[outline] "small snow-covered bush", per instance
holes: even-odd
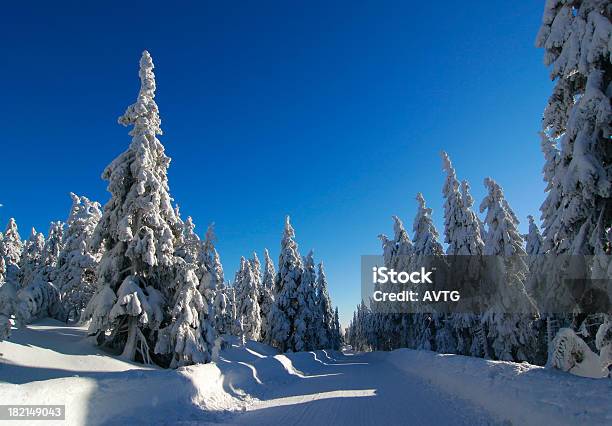
[[[607,368],[603,367],[599,356],[591,350],[587,344],[570,328],[561,328],[553,340],[549,355],[548,366],[554,368],[580,376],[594,378],[603,378],[608,376]]]

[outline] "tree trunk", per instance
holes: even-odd
[[[131,361],[135,361],[136,346],[137,340],[137,318],[131,316],[128,320],[128,334],[127,339],[121,358]]]

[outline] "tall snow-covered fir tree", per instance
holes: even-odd
[[[262,310],[261,302],[265,302],[265,292],[263,288],[263,275],[261,267],[261,263],[256,252],[253,252],[253,257],[249,261],[253,275],[254,281],[254,286],[256,291],[257,301],[259,312],[260,317],[259,322],[259,341],[264,341],[265,330],[266,324]]]
[[[215,311],[215,298],[219,286],[223,285],[223,272],[218,255],[215,248],[216,239],[216,235],[214,231],[214,222],[208,226],[204,241],[201,244],[199,256],[199,277],[200,282],[199,286],[199,290],[203,297],[207,308],[207,312],[201,314],[204,320],[209,321],[215,329],[220,328],[215,324],[219,320],[218,315]]]
[[[258,293],[256,280],[256,276],[253,270],[253,264],[242,256],[240,266],[240,270],[236,273],[236,277],[234,287],[236,291],[236,297],[237,311],[236,315],[239,322],[238,332],[244,335],[244,338],[252,340],[259,340],[261,329],[261,319],[258,301]]]
[[[214,224],[209,225],[204,242],[199,237],[195,232],[195,225],[192,218],[188,216],[183,225],[183,242],[177,251],[177,254],[191,264],[199,282],[198,288],[207,307],[200,315],[202,320],[210,322],[220,335],[224,333],[223,321],[222,317],[225,313],[227,298],[223,291],[224,285],[223,269],[217,252],[214,246],[216,239],[214,232]]]
[[[97,337],[99,343],[121,352],[124,358],[148,363],[154,355],[159,329],[184,320],[181,315],[169,315],[181,285],[190,289],[191,277],[176,280],[177,275],[185,275],[174,253],[182,240],[183,224],[173,208],[168,184],[167,171],[170,161],[156,135],[161,135],[159,111],[154,99],[156,87],[151,56],[145,51],[141,57],[139,74],[141,85],[137,99],[118,120],[120,124],[133,127],[131,131],[132,141],[128,149],[120,155],[104,170],[102,177],[109,182],[108,189],[111,195],[92,237],[92,248],[104,247],[104,253],[98,268],[98,289],[87,308],[85,318],[91,318],[89,332]],[[155,360],[162,365],[171,365],[176,358],[184,359],[182,354],[164,353]],[[196,356],[190,352],[191,360]]]
[[[303,260],[303,271],[300,283],[297,289],[296,295],[298,304],[295,321],[295,332],[293,345],[296,351],[304,351],[316,349],[316,329],[323,323],[317,322],[316,287],[316,274],[314,260],[314,254],[312,249]]]
[[[200,257],[200,262],[202,266],[200,280],[200,285],[201,291],[204,287],[213,291],[218,283],[213,281],[214,277],[212,275],[213,252],[217,238],[214,229],[214,223],[211,223],[208,227],[204,240],[201,244]]]
[[[336,307],[334,313],[334,318],[332,330],[331,349],[336,350],[340,350],[342,346],[342,332],[340,324],[339,316],[338,307]]]
[[[439,234],[433,222],[432,216],[432,209],[426,206],[425,199],[421,193],[417,193],[416,199],[418,203],[418,208],[416,216],[413,223],[413,227],[414,237],[413,244],[415,256],[415,265],[422,263],[421,259],[426,256],[439,256],[444,253],[443,248],[439,241]]]
[[[275,279],[274,288],[275,299],[270,312],[270,333],[269,340],[271,344],[283,352],[296,350],[293,346],[295,330],[295,317],[298,309],[297,290],[301,282],[303,266],[302,261],[295,238],[295,232],[287,215],[280,251],[278,271]]]
[[[318,335],[316,336],[317,340],[317,347],[323,349],[330,348],[334,345],[332,332],[334,321],[334,315],[331,301],[328,290],[328,285],[323,262],[318,263],[318,272],[316,284],[318,295],[318,305],[317,326]]]
[[[45,239],[44,234],[37,232],[33,227],[31,233],[31,234],[24,246],[24,250],[20,260],[20,271],[19,280],[22,287],[25,287],[32,282],[40,266],[41,261],[43,257],[43,253],[45,245]]]
[[[524,285],[528,270],[525,260],[524,240],[518,230],[518,220],[506,200],[501,187],[492,178],[485,178],[484,184],[488,192],[480,206],[480,212],[486,212],[485,223],[487,227],[484,249],[484,255],[491,256],[487,265],[495,270],[489,272],[497,284],[494,292],[491,296],[490,305],[482,317],[486,329],[491,355],[500,360],[513,361],[534,361],[538,351],[536,329],[534,325],[536,309],[525,289]]]
[[[525,251],[528,256],[537,256],[543,252],[543,241],[542,236],[538,227],[532,215],[527,216],[529,224],[528,234],[525,235],[526,245]]]
[[[91,201],[86,197],[70,193],[73,202],[69,217],[66,223],[67,226],[62,247],[58,257],[55,283],[60,291],[64,312],[68,319],[79,321],[81,313],[95,292],[95,270],[100,257],[98,253],[90,251],[89,241],[101,216],[99,203]]]
[[[430,268],[434,258],[444,255],[444,250],[439,240],[439,234],[433,222],[432,215],[432,209],[426,206],[425,199],[421,193],[417,193],[416,199],[418,204],[417,212],[413,224],[414,239],[413,243],[414,249],[412,270],[417,270],[421,267]],[[434,347],[435,324],[441,324],[443,320],[442,316],[430,313],[416,312],[412,317],[412,348],[430,350]]]
[[[253,252],[253,257],[249,260],[257,285],[258,290],[259,292],[259,287],[262,283],[262,276],[261,263],[258,257],[256,252]]]
[[[23,249],[23,243],[19,234],[16,222],[14,218],[10,218],[3,237],[0,241],[0,255],[4,258],[6,265],[19,265],[19,263]]]
[[[547,0],[541,26],[536,41],[536,46],[545,49],[544,62],[550,67],[555,86],[545,109],[542,125],[545,136],[556,144],[558,158],[549,183],[552,187],[542,208],[545,236],[551,249],[557,254],[565,253],[587,255],[594,254],[596,247],[608,241],[604,231],[612,226],[612,210],[609,199],[612,195],[612,152],[608,149],[612,119],[611,95],[612,65],[610,61],[612,31],[609,3],[604,0],[575,0],[569,1]],[[601,221],[605,226],[598,226]]]
[[[442,152],[443,168],[446,173],[446,178],[443,188],[445,228],[445,241],[447,245],[447,255],[464,257],[459,260],[465,269],[463,274],[465,281],[480,277],[482,262],[479,257],[483,254],[484,246],[481,229],[481,222],[471,208],[473,200],[469,192],[469,186],[465,184],[460,187],[455,170],[447,153]],[[436,333],[436,350],[443,352],[457,353],[475,356],[488,356],[485,332],[476,314],[451,314],[440,326]],[[454,337],[449,331],[449,325],[454,331]]]
[[[485,222],[487,229],[484,245],[483,254],[493,256],[524,256],[526,253],[524,248],[524,241],[522,236],[518,231],[518,222],[514,213],[510,208],[504,196],[501,186],[491,178],[488,177],[484,179],[484,185],[488,192],[480,205],[480,213],[486,213]]]
[[[195,273],[196,265],[180,258],[175,261],[176,292],[173,297],[171,315],[171,319],[168,325],[159,330],[155,348],[156,354],[167,354],[171,355],[170,368],[197,363],[203,363],[211,361],[214,355],[215,333],[209,321],[201,318],[202,313],[207,313],[208,307],[198,289],[199,282]]]
[[[407,322],[407,316],[400,313],[384,312],[386,313],[376,315],[377,323],[378,341],[377,348],[390,350],[395,348],[407,346],[406,342],[408,337],[409,328]],[[390,264],[385,266],[400,271],[410,272],[413,261],[414,247],[407,231],[402,221],[399,217],[394,215],[392,218],[394,222],[394,234],[393,247]],[[392,286],[391,291],[402,291],[400,284]]]
[[[38,270],[37,270],[36,275],[41,277],[43,281],[55,282],[59,257],[63,247],[64,241],[64,223],[60,221],[56,221],[51,223],[50,226],[43,250]]]
[[[545,284],[529,286],[541,303],[540,310],[547,316],[548,343],[563,342],[562,336],[552,341],[557,327],[570,326],[586,331],[582,334],[595,347],[592,329],[597,329],[596,325],[587,326],[593,316],[581,315],[552,315],[551,310],[569,312],[576,308],[571,304],[560,306],[564,301],[572,300],[569,287],[561,285],[569,268],[576,268],[576,264],[568,265],[568,255],[595,255],[591,272],[594,278],[600,278],[600,271],[612,270],[610,258],[612,215],[610,200],[612,193],[612,153],[609,148],[612,118],[612,108],[610,104],[612,75],[612,29],[610,5],[606,0],[577,0],[569,1],[547,0],[535,46],[544,49],[544,63],[551,69],[551,79],[556,83],[544,113],[542,124],[542,146],[546,158],[544,179],[547,183],[547,196],[541,207],[542,216],[544,247],[549,256],[540,257],[532,269],[532,275],[540,274],[548,279],[532,281]],[[550,349],[550,354],[558,352],[559,347]],[[587,264],[584,273],[590,272]],[[580,346],[579,342],[568,347]]]
[[[462,186],[463,195],[459,190],[459,182],[454,168],[447,153],[442,151],[443,168],[447,175],[443,188],[444,204],[445,232],[445,241],[448,245],[446,253],[449,255],[482,255],[484,245],[480,230],[479,219],[471,208],[473,202],[469,193],[469,188],[466,184]]]
[[[228,305],[228,301],[225,283],[223,266],[222,266],[219,255],[215,247],[213,249],[213,257],[211,273],[212,281],[215,287],[213,308],[214,324],[219,333],[223,334],[223,325],[224,319]]]
[[[274,265],[267,249],[264,249],[264,268],[260,290],[259,301],[262,323],[262,342],[269,343],[270,328],[271,324],[269,320],[270,316],[270,311],[274,302],[274,297],[273,293],[274,287],[274,281],[276,273]]]
[[[400,218],[394,215],[392,218],[394,222],[394,243],[395,247],[394,252],[394,256],[391,261],[392,267],[398,271],[408,271],[411,264],[411,257],[413,253],[413,244]]]
[[[195,231],[195,225],[190,215],[183,223],[182,238],[182,245],[176,249],[176,254],[187,262],[193,265],[197,277],[200,266],[199,260],[200,262],[201,242],[199,237]]]

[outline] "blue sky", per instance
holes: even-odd
[[[504,188],[508,199],[521,219],[536,213],[544,197],[538,134],[541,114],[552,86],[540,52],[534,45],[544,2],[484,0],[467,4],[454,2],[280,2],[106,2],[5,4],[0,19],[0,73],[2,150],[0,223],[14,215],[25,237],[31,226],[47,231],[50,220],[66,219],[70,205],[69,190],[106,203],[109,196],[100,175],[104,167],[130,144],[127,130],[115,122],[138,92],[138,60],[143,49],[148,49],[155,61],[164,145],[172,161],[169,172],[171,192],[185,216],[192,215],[200,233],[214,220],[227,279],[232,278],[241,256],[268,247],[276,260],[285,214],[291,215],[302,255],[311,248],[326,265],[332,297],[345,323],[360,298],[359,265],[361,254],[380,254],[378,233],[392,234],[391,214],[398,214],[410,228],[415,212],[415,193],[423,191],[442,233],[442,173],[439,152],[447,149],[461,179],[469,179],[478,204],[484,194],[482,178],[492,175]]]

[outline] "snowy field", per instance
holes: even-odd
[[[526,364],[501,362],[403,349],[388,353],[379,352],[358,354],[323,351],[278,355],[275,350],[259,343],[248,342],[245,348],[236,343],[223,352],[218,363],[163,370],[125,362],[105,354],[84,339],[85,330],[48,319],[15,331],[11,339],[0,343],[0,401],[5,404],[66,404],[67,421],[55,424],[189,424],[302,425],[389,424],[535,424],[612,424],[612,381],[587,379]]]

